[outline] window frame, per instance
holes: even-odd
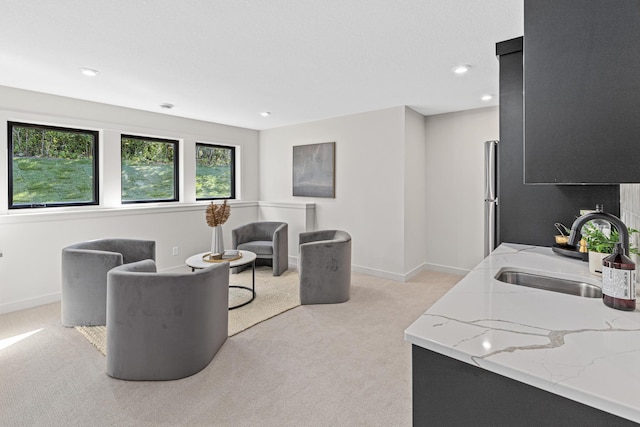
[[[216,144],[212,143],[196,142],[195,151],[196,156],[195,175],[195,180],[196,186],[195,190],[196,196],[196,201],[219,200],[236,200],[236,147],[227,145]],[[230,150],[231,153],[230,158],[231,167],[230,188],[230,197],[197,197],[197,155],[199,146],[216,149],[216,148]]]
[[[174,170],[173,183],[174,191],[173,198],[165,199],[137,200],[123,200],[122,173],[122,150],[120,157],[120,180],[121,184],[120,197],[121,204],[159,203],[170,202],[179,202],[180,197],[179,178],[180,169],[179,152],[179,140],[175,139],[155,137],[151,137],[140,135],[135,135],[120,133],[120,146],[122,149],[122,142],[124,138],[152,142],[168,143],[173,145],[173,162]]]
[[[12,121],[7,121],[8,175],[8,197],[7,199],[8,209],[30,209],[58,207],[92,206],[99,205],[100,195],[100,179],[99,158],[100,132],[95,130],[31,123]],[[30,128],[42,130],[51,130],[55,131],[90,135],[93,137],[92,176],[92,200],[80,202],[63,202],[18,204],[14,204],[14,174],[13,161],[14,155],[13,150],[14,146],[13,135],[13,131],[14,127]]]

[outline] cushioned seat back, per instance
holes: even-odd
[[[327,241],[341,241],[343,242],[351,240],[351,236],[346,232],[341,230],[319,230],[313,232],[301,233],[299,237],[299,244],[302,244],[310,242]]]
[[[84,242],[69,246],[68,248],[91,250],[97,250],[122,254],[123,262],[125,264],[141,260],[141,254],[145,254],[144,259],[155,259],[155,242],[132,239],[102,239]]]
[[[107,272],[114,267],[146,259],[155,260],[155,241],[112,238],[95,240],[77,243],[64,248],[61,255],[62,323],[65,326],[104,325],[106,321],[106,302]]]
[[[347,233],[343,231],[337,230],[335,232],[332,240],[339,242],[346,242],[351,240],[351,236]]]
[[[251,228],[251,241],[272,241],[275,230],[283,223],[279,222],[259,222],[257,223],[253,223]]]

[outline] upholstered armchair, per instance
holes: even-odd
[[[211,361],[228,337],[229,263],[223,262],[192,273],[157,273],[155,262],[150,259],[116,267],[109,271],[107,283],[107,375],[116,378],[130,380],[171,380],[187,377],[205,368]]]
[[[301,304],[325,304],[347,302],[350,297],[351,273],[351,237],[348,233],[338,230],[321,230],[319,231],[300,233],[299,240],[299,254],[298,265],[300,285],[300,298]]]
[[[232,230],[232,249],[245,250],[253,252],[257,255],[256,264],[262,264],[271,265],[273,269],[273,276],[279,276],[288,269],[288,227],[287,223],[279,222],[254,222],[236,228]]]
[[[62,324],[69,327],[78,326],[106,325],[106,317],[107,272],[112,268],[120,265],[147,259],[155,260],[155,242],[146,240],[124,239],[115,238],[89,241],[75,244],[62,249],[61,262],[61,290]]]

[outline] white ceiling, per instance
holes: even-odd
[[[424,115],[429,115],[497,105],[497,99],[480,101],[482,94],[498,94],[498,65],[494,43],[523,35],[523,0],[101,0],[0,0],[0,85],[14,87],[260,130],[407,104]],[[469,64],[473,69],[465,76],[454,75],[451,70],[457,64]],[[78,71],[83,66],[101,71],[95,79],[84,76]],[[174,103],[172,111],[159,108],[160,103]],[[258,115],[261,111],[271,111],[269,118]]]

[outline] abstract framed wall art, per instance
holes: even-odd
[[[335,198],[335,142],[313,144],[297,146],[293,146],[293,196],[301,196],[331,198]]]

